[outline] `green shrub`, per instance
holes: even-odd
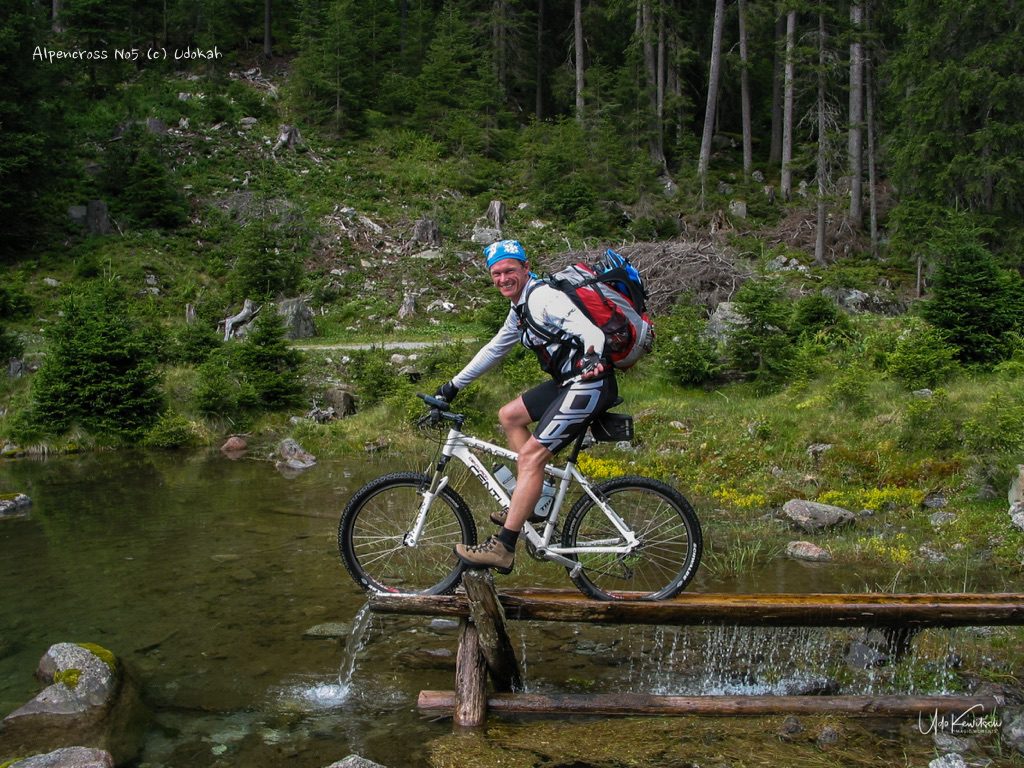
[[[231,281],[235,297],[268,300],[280,295],[296,295],[303,275],[302,263],[293,243],[292,234],[273,227],[261,219],[244,227],[235,240],[233,249],[237,256]]]
[[[215,350],[199,368],[199,380],[195,395],[196,406],[202,413],[234,418],[258,408],[279,410],[299,403],[302,387],[299,369],[301,355],[289,347],[285,338],[282,318],[270,308],[266,308],[257,318],[251,331],[243,340],[226,344]]]
[[[360,409],[375,405],[385,399],[399,388],[400,379],[395,368],[391,365],[387,353],[382,350],[357,350],[352,356],[352,361],[349,366],[349,373],[352,382],[356,387]]]
[[[146,226],[175,227],[185,223],[188,211],[185,198],[167,167],[155,138],[146,134],[141,128],[135,127],[125,134],[121,141],[110,145],[100,182],[105,192],[114,198],[114,212],[126,214],[135,222]]]
[[[703,309],[695,304],[688,298],[681,298],[667,317],[659,317],[656,322],[657,340],[655,351],[656,360],[672,380],[685,386],[701,385],[714,379],[721,369],[718,359],[716,343],[706,335],[707,324]]]
[[[138,439],[159,417],[163,409],[153,345],[138,324],[138,320],[125,299],[111,282],[89,285],[63,301],[61,316],[48,333],[47,355],[33,383],[32,420],[54,434],[62,434],[78,423],[93,433],[108,434],[131,440]]]
[[[903,449],[938,450],[954,448],[960,443],[960,424],[962,416],[958,409],[954,409],[946,392],[942,390],[936,390],[931,397],[916,399],[909,402],[901,415],[898,442]]]
[[[197,441],[197,433],[195,425],[182,415],[178,414],[164,414],[160,419],[149,431],[142,440],[142,445],[149,448],[166,449],[171,449],[194,445]]]
[[[197,320],[177,328],[172,335],[172,350],[171,359],[177,362],[198,365],[207,359],[222,343],[221,337],[212,323]]]
[[[927,323],[915,322],[900,335],[894,350],[887,358],[887,371],[891,376],[911,389],[934,387],[952,377],[959,367],[956,361],[957,348],[948,343],[943,332]]]
[[[979,231],[958,219],[934,236],[928,244],[941,260],[931,290],[931,297],[922,304],[922,315],[934,325],[944,330],[948,339],[958,350],[958,357],[962,362],[990,364],[1000,360],[1005,349],[1001,338],[1008,332],[1020,329],[1024,316],[1024,283],[1017,273],[1001,269],[993,256],[982,244]]]
[[[869,392],[872,379],[871,371],[865,363],[858,362],[841,366],[826,391],[826,396],[831,403],[845,407],[857,413],[866,413],[870,402]]]
[[[2,284],[0,288],[0,319],[14,319],[28,316],[33,308],[31,300],[21,287],[11,284]],[[5,275],[5,282],[9,279]]]
[[[964,445],[973,455],[1018,454],[1024,447],[1024,398],[1018,391],[1000,393],[992,396],[983,404],[978,413],[964,424]]]
[[[734,297],[736,309],[746,322],[733,328],[727,342],[727,350],[733,367],[740,373],[753,379],[762,386],[771,387],[782,384],[794,374],[795,348],[789,334],[790,306],[784,296],[782,285],[777,279],[752,279],[743,284]]]
[[[7,361],[12,358],[19,358],[22,354],[24,350],[24,346],[20,339],[1,325],[0,326],[0,376],[6,375],[5,371],[1,370],[6,366]]]
[[[501,328],[509,313],[509,300],[498,294],[489,294],[488,301],[475,311],[474,319],[482,325],[488,334],[494,334]]]
[[[802,336],[813,336],[821,332],[831,333],[848,331],[850,324],[848,318],[839,308],[836,302],[828,296],[818,293],[803,296],[799,298],[793,308],[793,313],[789,330],[790,334],[794,339],[798,339]]]
[[[223,416],[234,419],[255,406],[258,399],[254,389],[242,373],[234,367],[230,348],[226,347],[211,355],[198,369],[198,379],[194,394],[194,401],[197,409],[205,415]]]
[[[252,329],[242,342],[234,348],[234,358],[254,388],[259,405],[269,409],[279,409],[294,405],[298,402],[302,387],[299,371],[301,356],[299,352],[289,347],[286,337],[283,318],[268,306],[256,319]]]

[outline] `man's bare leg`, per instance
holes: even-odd
[[[507,518],[502,527],[518,533],[532,513],[541,495],[545,466],[552,457],[552,453],[531,435],[519,450],[518,469],[516,486],[511,502]]]
[[[505,433],[509,447],[518,453],[532,435],[528,428],[532,420],[527,410],[522,397],[518,397],[501,408],[498,413],[499,420]]]

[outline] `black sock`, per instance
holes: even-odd
[[[497,538],[505,547],[508,551],[513,552],[515,550],[519,535],[519,531],[513,531],[507,528],[503,527],[497,534]]]

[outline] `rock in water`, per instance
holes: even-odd
[[[316,457],[305,451],[293,438],[287,438],[279,443],[277,450],[278,461],[274,464],[280,470],[296,472],[302,471],[314,466],[317,462]]]
[[[7,715],[0,726],[0,755],[11,755],[52,752],[67,747],[89,747],[109,753],[117,764],[128,762],[138,754],[148,717],[137,691],[117,658],[102,647],[87,644],[59,643],[50,648],[40,661],[35,675],[49,685],[31,701]],[[84,762],[83,766],[104,765]],[[39,765],[66,765],[54,762]]]
[[[111,754],[103,750],[75,746],[60,749],[44,754],[35,755],[13,763],[11,768],[114,768],[115,764]]]

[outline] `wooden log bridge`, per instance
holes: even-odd
[[[787,713],[830,713],[871,716],[909,716],[939,712],[990,714],[999,703],[992,697],[940,696],[659,696],[638,694],[537,695],[513,692],[521,683],[520,671],[505,625],[506,619],[680,626],[687,625],[862,627],[880,628],[888,633],[895,650],[904,649],[919,629],[970,626],[1024,625],[1024,593],[981,594],[938,593],[926,594],[684,594],[665,601],[624,600],[608,602],[590,600],[571,590],[509,590],[498,594],[489,571],[467,571],[464,575],[465,594],[446,596],[375,594],[370,597],[370,609],[379,613],[449,616],[461,619],[455,691],[421,691],[418,708],[426,712],[452,713],[456,726],[482,726],[488,710],[510,713],[564,713],[606,715],[757,715]],[[495,691],[489,697],[485,691],[488,673]]]

